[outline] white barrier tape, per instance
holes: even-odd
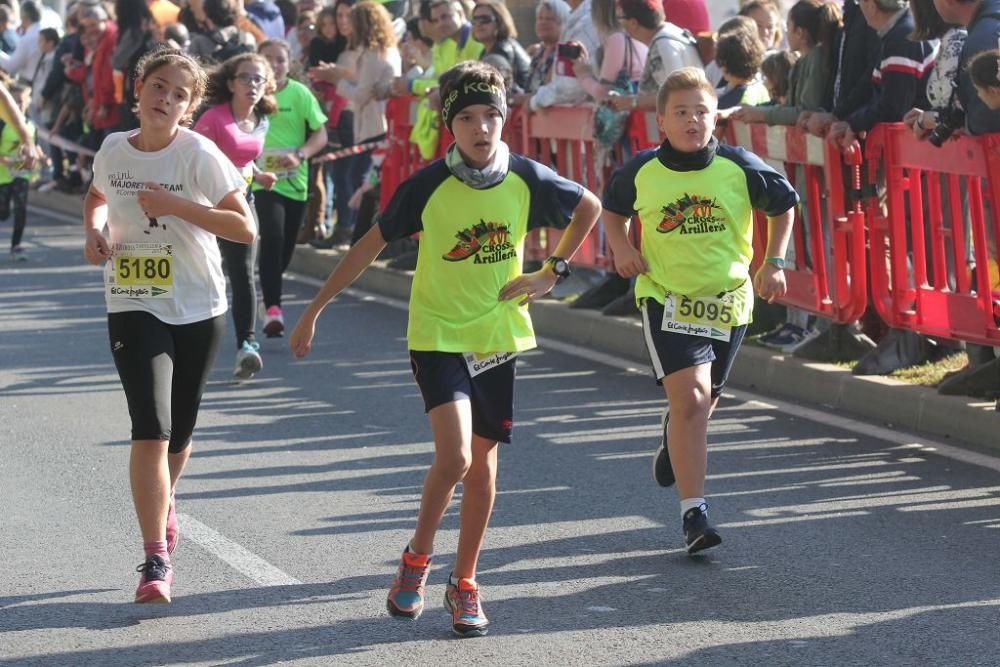
[[[57,146],[71,152],[89,156],[96,156],[95,151],[82,145],[55,134],[43,128],[40,127],[36,129],[38,138],[52,145]]]

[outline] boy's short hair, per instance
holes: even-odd
[[[59,32],[53,28],[43,28],[39,33],[39,35],[49,42],[54,44],[58,44],[60,40]]]
[[[980,53],[973,57],[968,66],[971,79],[975,85],[984,88],[995,88],[1000,87],[1000,50],[988,50]]]
[[[790,51],[777,51],[766,57],[761,65],[761,71],[765,78],[771,81],[774,94],[779,97],[785,97],[788,93],[790,81],[789,76],[792,68],[797,59],[796,54]]]
[[[660,0],[617,0],[617,4],[622,15],[627,19],[634,19],[643,27],[649,29],[657,29],[665,20],[663,5]]]
[[[498,87],[502,93],[506,95],[506,89],[504,79],[500,72],[494,67],[481,61],[466,61],[456,65],[444,73],[439,79],[440,95],[440,100],[447,100],[451,92],[469,84],[485,84]]]
[[[735,31],[725,35],[720,38],[716,47],[716,63],[729,74],[740,79],[748,80],[752,79],[757,75],[767,49],[756,34],[751,35],[741,31]]]
[[[689,90],[702,90],[709,94],[713,99],[717,99],[717,94],[715,89],[707,78],[702,68],[696,67],[684,67],[673,71],[662,84],[658,92],[656,107],[659,114],[665,113],[666,108],[670,94],[674,92]]]

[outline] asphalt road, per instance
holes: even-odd
[[[796,406],[779,405],[738,392],[726,396],[711,429],[709,512],[726,542],[701,558],[683,553],[676,493],[656,487],[650,474],[663,397],[647,375],[542,347],[520,359],[514,443],[501,450],[498,502],[478,573],[492,632],[482,639],[452,640],[441,602],[457,538],[457,504],[448,512],[439,535],[426,612],[416,624],[390,619],[383,598],[412,527],[433,444],[406,356],[405,313],[380,299],[345,297],[325,312],[312,357],[293,362],[283,340],[263,340],[264,370],[255,381],[237,386],[229,381],[234,350],[228,336],[205,395],[191,462],[177,494],[183,534],[175,556],[174,603],[144,607],[131,603],[141,554],[127,482],[128,414],[109,352],[99,271],[82,263],[78,227],[32,217],[29,226],[30,262],[0,267],[0,665],[393,665],[996,665],[1000,654],[1000,460],[981,458],[982,466],[945,457],[917,439],[894,437],[861,424],[848,427]],[[292,322],[316,287],[290,281],[285,313]]]

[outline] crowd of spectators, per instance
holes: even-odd
[[[710,3],[705,0],[536,0],[533,25],[515,25],[521,9],[499,0],[363,0],[75,0],[62,17],[38,0],[0,0],[0,67],[10,80],[31,88],[28,118],[52,141],[42,141],[50,161],[33,187],[79,192],[87,188],[89,157],[109,132],[135,127],[132,69],[140,57],[162,43],[186,49],[213,64],[269,44],[287,42],[289,77],[305,85],[324,111],[325,151],[361,145],[356,154],[309,166],[307,206],[296,240],[330,248],[356,239],[374,211],[381,158],[379,144],[387,132],[386,101],[393,96],[417,96],[417,120],[410,138],[427,158],[434,156],[441,134],[437,77],[458,62],[480,58],[494,65],[509,83],[511,102],[534,114],[559,105],[594,104],[596,137],[607,149],[600,157],[613,169],[626,119],[633,109],[654,110],[658,87],[674,69],[701,66],[718,89],[722,117],[775,125],[796,125],[843,147],[861,139],[878,123],[905,121],[919,139],[945,140],[957,131],[976,135],[1000,131],[1000,81],[997,77],[1000,0],[756,0]],[[761,342],[785,351],[817,349],[831,340],[852,341],[851,353],[871,352],[858,372],[882,372],[915,360],[911,347],[926,357],[953,352],[947,344],[903,342],[866,321],[840,329],[793,310]],[[600,307],[613,314],[629,313],[632,301],[620,279],[611,278],[577,300],[580,307]],[[995,363],[992,350],[979,350],[977,362]],[[889,340],[879,351],[874,340]]]

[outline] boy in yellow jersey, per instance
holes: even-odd
[[[499,137],[507,110],[502,76],[491,66],[475,61],[457,65],[441,77],[442,117],[455,139],[445,158],[432,162],[400,185],[377,223],[342,259],[296,325],[289,342],[296,357],[308,354],[320,311],[374,260],[387,242],[421,232],[416,270],[411,291],[407,337],[412,370],[423,396],[435,443],[435,456],[425,481],[416,529],[404,552],[387,600],[390,615],[415,620],[422,612],[435,534],[458,482],[463,482],[460,532],[455,562],[445,595],[454,633],[463,637],[486,635],[488,625],[475,579],[476,566],[495,498],[498,443],[511,441],[516,354],[536,346],[527,304],[548,292],[561,276],[568,275],[568,260],[580,246],[601,213],[598,197],[526,157],[511,154]],[[526,232],[539,227],[566,228],[554,254],[537,273],[521,274]]]
[[[690,555],[721,543],[720,535],[708,522],[704,491],[707,462],[707,427],[751,318],[754,293],[771,302],[785,294],[784,255],[790,235],[797,195],[787,180],[757,157],[741,148],[721,145],[713,136],[717,118],[717,93],[699,68],[681,68],[672,73],[660,88],[657,99],[657,123],[667,139],[657,148],[643,151],[613,175],[604,193],[604,225],[619,275],[637,277],[635,291],[643,319],[644,334],[657,383],[665,388],[670,410],[664,418],[664,439],[654,461],[655,478],[663,487],[677,483],[686,548]],[[769,217],[766,260],[750,283],[754,208],[764,210]],[[638,215],[641,226],[641,251],[632,246],[626,233],[629,218]]]

